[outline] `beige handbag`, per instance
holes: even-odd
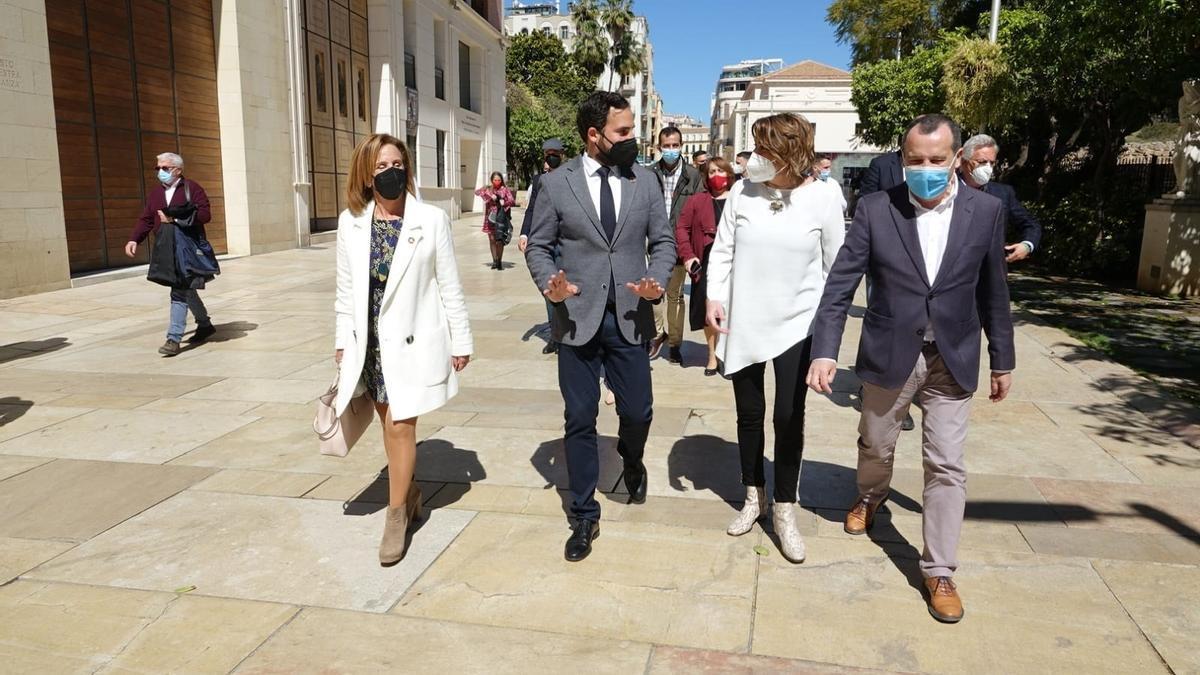
[[[318,398],[317,411],[312,427],[318,438],[320,453],[344,458],[373,421],[375,413],[373,405],[365,393],[351,399],[346,409],[340,417],[336,413],[336,403],[341,369],[326,393]]]

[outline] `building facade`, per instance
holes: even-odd
[[[740,100],[753,79],[780,70],[783,66],[782,58],[745,60],[722,68],[712,99],[712,112],[710,122],[710,153],[732,161],[736,153],[734,139],[733,112],[734,105]]]
[[[732,153],[753,149],[754,143],[750,129],[756,120],[777,113],[788,112],[802,114],[814,127],[816,153],[834,155],[833,175],[845,183],[873,157],[884,150],[864,142],[858,135],[859,118],[851,99],[851,76],[849,72],[810,60],[806,60],[769,74],[752,79],[732,108],[730,123],[732,130]]]
[[[0,171],[0,298],[70,286],[73,275],[145,263],[147,246],[132,261],[121,253],[149,191],[155,187],[155,155],[166,151],[183,155],[186,175],[206,187],[214,209],[207,236],[219,253],[247,255],[306,245],[336,226],[350,156],[357,142],[374,131],[407,138],[415,156],[416,180],[423,199],[445,207],[453,216],[482,207],[471,191],[505,162],[504,48],[501,0],[285,0],[279,3],[244,0],[145,0],[105,3],[80,0],[40,3],[0,0],[5,30],[0,33],[0,164],[20,169]]]
[[[649,28],[645,17],[636,16],[629,30],[637,43],[644,48],[646,60],[644,70],[636,76],[626,77],[614,73],[608,64],[597,80],[596,89],[619,92],[629,100],[637,123],[639,144],[639,161],[648,161],[655,145],[655,137],[662,124],[661,120],[662,102],[654,86],[653,69],[653,46],[649,38]],[[567,52],[573,51],[577,34],[571,14],[561,12],[560,3],[551,0],[522,2],[515,0],[504,19],[505,34],[510,36],[522,33],[542,32],[559,38]]]

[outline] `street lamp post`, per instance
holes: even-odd
[[[996,43],[997,39],[1000,7],[1000,0],[992,0],[991,11],[991,17],[989,35],[989,41],[992,43]]]

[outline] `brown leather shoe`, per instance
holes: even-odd
[[[845,520],[844,531],[852,535],[861,535],[867,532],[873,525],[875,513],[886,499],[874,504],[871,503],[868,497],[860,496],[848,513]]]
[[[943,576],[924,579],[924,583],[928,596],[928,611],[936,619],[944,623],[956,623],[962,619],[964,612],[961,600],[956,590],[956,586],[950,577]]]

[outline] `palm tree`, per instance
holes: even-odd
[[[609,64],[611,70],[608,90],[614,90],[613,79],[618,75],[629,77],[642,73],[645,67],[645,57],[644,48],[637,41],[631,29],[635,20],[632,8],[632,0],[607,0],[599,15],[610,39],[611,49]]]
[[[601,24],[601,11],[594,0],[577,0],[570,5],[571,16],[575,25],[576,35],[574,45],[573,56],[588,75],[594,80],[599,78],[608,63],[609,45]]]

